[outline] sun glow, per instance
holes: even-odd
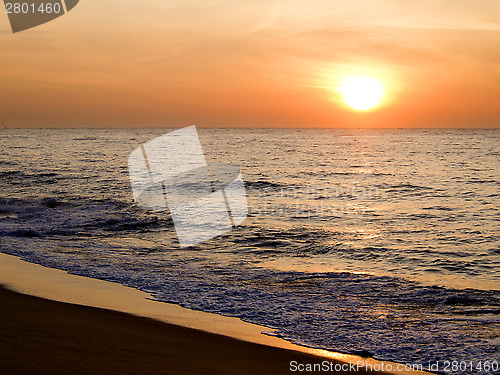
[[[365,111],[377,107],[383,99],[384,93],[384,89],[381,83],[376,79],[366,76],[354,76],[346,79],[339,85],[338,90],[343,97],[345,103],[350,107],[356,110]]]

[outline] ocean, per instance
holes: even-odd
[[[240,167],[245,183],[249,211],[247,219],[232,231],[195,246],[180,249],[170,214],[147,211],[134,204],[128,173],[128,156],[138,146],[172,129],[4,129],[0,131],[0,251],[36,263],[75,274],[115,282],[151,293],[159,301],[175,303],[188,308],[235,317],[276,330],[268,333],[302,345],[411,364],[450,363],[447,374],[500,373],[500,130],[461,129],[331,130],[309,129],[197,129],[208,164],[229,163]],[[452,367],[451,362],[473,364],[473,368]]]

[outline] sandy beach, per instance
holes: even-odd
[[[169,324],[114,311],[58,302],[13,292],[0,287],[0,320],[2,324],[0,335],[0,369],[2,374],[213,374],[289,374],[292,362],[294,369],[303,364],[328,366],[332,369],[341,362],[289,350],[260,345],[188,328]],[[353,371],[336,371],[331,373],[347,373],[370,374],[375,372]]]
[[[245,342],[231,338],[112,311],[57,302],[20,294],[0,288],[0,318],[2,325],[0,344],[0,366],[2,374],[288,374],[291,360],[301,363],[320,363],[323,359],[302,353]]]
[[[15,257],[0,254],[1,282],[8,287],[0,286],[0,370],[1,374],[226,374],[286,374],[307,372],[290,370],[313,364],[335,370],[326,373],[384,374],[380,371],[369,372],[357,367],[354,371],[346,365],[363,361],[381,367],[384,363],[375,360],[301,347],[261,333],[265,328],[242,322],[236,319],[187,310],[175,305],[160,303],[145,299],[146,294],[112,283],[69,275],[62,271],[50,269],[24,262]]]

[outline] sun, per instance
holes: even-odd
[[[381,103],[384,95],[384,89],[380,81],[374,78],[366,76],[354,76],[345,79],[339,86],[338,90],[341,94],[346,104],[355,110],[362,111],[373,109]]]

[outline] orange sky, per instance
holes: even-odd
[[[242,1],[116,0],[83,1],[65,16],[33,29],[13,34],[3,8],[0,17],[0,127],[88,126],[180,127],[189,125],[223,127],[500,127],[500,0],[432,0],[414,1],[392,0],[352,0],[348,2],[332,0]],[[374,111],[362,113],[346,108],[334,88],[339,81],[352,74],[370,75],[382,81],[387,90],[383,106]]]

